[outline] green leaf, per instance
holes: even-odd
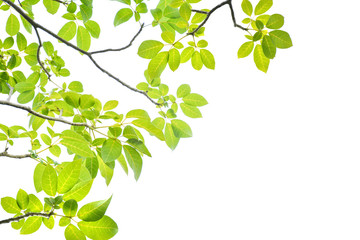
[[[271,60],[264,55],[262,47],[260,45],[256,45],[254,52],[254,61],[258,69],[266,73],[267,72],[270,61]]]
[[[114,161],[121,155],[122,147],[121,143],[117,140],[113,139],[107,139],[102,146],[101,150],[101,154],[102,158],[105,163],[112,162]]]
[[[123,147],[127,161],[132,169],[133,170],[135,179],[138,180],[140,176],[142,168],[142,159],[139,153],[132,147],[128,145],[124,145]]]
[[[62,139],[60,143],[68,148],[70,151],[83,157],[94,157],[94,155],[89,146],[89,143],[79,134],[71,130],[66,130],[62,132],[61,137]]]
[[[53,229],[54,225],[55,225],[55,221],[53,216],[49,217],[51,218],[47,218],[43,217],[42,219],[43,223],[47,228],[52,229]]]
[[[39,199],[33,194],[30,194],[28,195],[29,199],[29,203],[27,207],[27,211],[34,212],[41,212],[43,209],[43,205]]]
[[[94,180],[88,180],[90,181],[85,181],[77,183],[71,190],[63,195],[63,199],[66,201],[72,199],[76,200],[78,202],[82,200],[89,192],[91,188],[93,181]]]
[[[80,12],[84,23],[85,23],[91,18],[92,14],[92,7],[90,7],[84,4],[81,4],[80,7]]]
[[[248,0],[243,0],[241,5],[243,12],[249,16],[251,16],[253,12],[253,7],[250,1]]]
[[[161,52],[155,56],[149,63],[148,68],[148,72],[150,79],[153,79],[159,77],[166,67],[168,60],[169,55],[168,52]]]
[[[200,48],[204,48],[208,46],[208,42],[205,40],[200,40],[197,44],[198,47]]]
[[[116,14],[114,20],[114,25],[115,27],[123,23],[128,21],[133,15],[133,11],[131,9],[127,8],[122,8],[124,9],[120,9]]]
[[[149,151],[143,142],[139,140],[135,139],[129,139],[125,142],[127,143],[142,153],[147,155],[147,156],[151,157],[151,155]]]
[[[114,100],[109,100],[111,101],[106,102],[103,108],[104,112],[105,111],[111,110],[117,107],[118,105],[118,101]]]
[[[273,4],[273,0],[260,0],[258,4],[256,5],[255,10],[255,15],[259,15],[264,13],[269,10],[272,6]]]
[[[263,51],[264,54],[267,58],[272,59],[275,57],[276,53],[276,47],[272,40],[270,36],[266,35],[267,36],[264,36],[261,44]]]
[[[148,114],[145,110],[140,109],[130,110],[126,115],[126,118],[135,118],[142,119],[150,121],[150,118]]]
[[[23,210],[25,210],[27,207],[29,203],[29,197],[28,195],[24,190],[20,189],[19,190],[16,197],[16,201],[19,207]]]
[[[44,170],[41,183],[42,185],[42,187],[45,193],[50,196],[55,196],[57,191],[58,179],[58,178],[57,174],[55,170],[51,165],[47,165]]]
[[[11,222],[11,227],[16,230],[17,230],[21,229],[25,221],[25,219],[21,219],[20,221],[16,222]],[[17,217],[21,216],[21,214],[17,214],[13,217]]]
[[[148,12],[147,5],[144,3],[139,3],[141,4],[137,5],[136,10],[137,12],[142,13],[147,13]]]
[[[106,164],[104,162],[100,157],[98,157],[99,167],[101,176],[105,179],[106,185],[109,185],[114,174],[114,169],[110,167]],[[115,167],[114,162],[109,162],[114,165]]]
[[[209,51],[205,49],[200,49],[200,51],[201,59],[203,63],[205,66],[206,67],[210,69],[215,69],[215,60],[213,54]]]
[[[180,15],[185,21],[189,21],[192,13],[191,10],[191,5],[189,3],[185,2],[181,5],[181,6],[179,10]]]
[[[190,94],[191,90],[190,85],[186,84],[182,84],[177,90],[177,96],[178,98],[182,98]]]
[[[118,231],[118,227],[114,220],[113,220],[109,217],[105,215],[104,217],[99,220],[94,222],[90,222],[82,221],[78,223],[78,226],[83,233],[88,237],[91,239],[107,240],[115,236]]]
[[[284,24],[284,17],[282,15],[278,14],[273,14],[273,16],[272,14],[266,24],[266,27],[270,29],[277,29],[281,28]]]
[[[153,125],[149,120],[142,119],[139,119],[135,120],[131,123],[138,127],[142,128],[149,132],[151,134],[157,137],[159,140],[164,141],[165,139],[162,131]]]
[[[72,92],[65,92],[67,93],[63,93],[63,95],[62,95],[66,103],[73,107],[78,108],[79,106],[79,104],[80,94]]]
[[[20,231],[20,234],[24,234],[23,235],[27,234],[31,234],[37,231],[41,226],[42,222],[42,218],[37,216],[33,216],[26,219],[23,226]]]
[[[158,8],[156,8],[149,11],[151,12],[151,13],[154,19],[154,20],[159,21],[162,17],[162,10]]]
[[[180,106],[184,114],[189,117],[194,118],[201,118],[202,116],[201,112],[200,111],[197,107],[189,105],[185,103],[181,103]]]
[[[174,43],[175,39],[175,33],[173,32],[168,31],[164,31],[163,33],[162,31],[161,37],[165,42],[170,44]]]
[[[41,185],[43,173],[46,167],[43,163],[38,163],[40,164],[37,164],[36,168],[35,168],[33,177],[35,189],[36,189],[36,192],[38,192],[42,191],[42,183]]]
[[[87,29],[81,26],[78,26],[77,39],[77,46],[81,49],[85,51],[88,51],[90,48],[91,42],[91,38],[89,33]]]
[[[104,216],[107,209],[111,201],[112,197],[108,198],[110,199],[100,201],[92,202],[85,205],[81,208],[80,209],[77,215],[81,220],[89,222],[97,221],[101,219]]]
[[[17,18],[14,14],[10,14],[10,15],[7,20],[6,25],[6,31],[10,36],[14,36],[15,35],[19,32],[20,28],[20,24],[18,19]]]
[[[31,91],[35,89],[35,85],[33,83],[25,82],[20,82],[15,85],[15,90],[19,92],[20,93],[26,92],[27,91]]]
[[[70,90],[81,93],[82,91],[83,93],[83,86],[81,82],[77,81],[74,81],[70,83],[68,87]]]
[[[189,125],[183,121],[178,119],[173,119],[171,122],[171,124],[174,134],[177,138],[187,138],[192,137],[192,133],[191,129]]]
[[[85,164],[85,165],[88,170],[90,174],[93,179],[97,176],[97,173],[99,168],[99,164],[97,158],[87,158]]]
[[[167,6],[164,10],[164,11],[163,15],[168,18],[179,18],[180,16],[179,10],[177,8],[173,8],[169,6]]]
[[[176,137],[174,133],[173,129],[170,123],[167,123],[165,129],[165,141],[168,146],[171,150],[174,150],[178,144],[180,138]]]
[[[246,43],[242,44],[238,51],[238,58],[243,58],[248,56],[253,51],[254,47],[254,42],[252,41],[248,41],[250,42],[244,42]]]
[[[201,54],[197,51],[195,51],[192,56],[191,59],[191,63],[194,69],[199,71],[200,70],[201,70],[203,66],[202,57],[201,59]]]
[[[88,21],[84,23],[84,24],[86,28],[93,38],[99,38],[101,30],[99,24],[97,22],[90,20],[88,20]]]
[[[128,176],[128,168],[124,155],[122,155],[117,159],[123,169]]]
[[[20,212],[21,210],[17,203],[17,202],[14,198],[10,197],[5,197],[1,198],[1,205],[4,210],[9,213],[15,214]]]
[[[71,220],[70,218],[66,217],[61,217],[59,221],[59,225],[60,227],[64,227],[70,224]]]
[[[191,23],[200,23],[204,21],[206,19],[207,15],[208,14],[199,13],[195,13],[195,14],[191,20]],[[200,10],[208,12],[210,10],[206,9],[202,9]]]
[[[19,51],[24,51],[27,46],[27,41],[25,37],[22,33],[18,32],[17,35],[17,39],[16,37],[17,44]]]
[[[79,179],[82,160],[74,160],[73,162],[69,163],[63,168],[59,174],[58,179],[58,192],[61,194],[65,193],[72,189]]]
[[[184,63],[191,59],[192,55],[193,55],[195,50],[194,51],[194,47],[190,47],[192,46],[186,48],[182,51],[181,56],[181,63]]]
[[[43,0],[43,3],[47,10],[50,14],[55,14],[58,10],[60,6],[60,3],[52,0]]]
[[[293,46],[292,41],[288,33],[284,31],[280,30],[276,30],[269,32],[269,34],[271,38],[275,44],[277,48],[284,49],[291,48],[289,47]]]
[[[48,135],[44,134],[42,134],[40,135],[43,142],[47,145],[51,145],[51,139]]]
[[[70,224],[66,227],[64,234],[65,234],[65,239],[68,240],[86,240],[86,238],[85,234],[76,227],[74,225]]]
[[[17,101],[21,104],[25,104],[29,102],[34,98],[35,94],[34,90],[29,90],[31,91],[27,91],[23,92],[18,96]]]
[[[80,100],[80,107],[83,109],[87,109],[93,106],[94,106],[95,102],[95,100],[93,96],[92,95],[84,94],[85,95],[81,95]]]
[[[65,216],[74,217],[75,217],[77,212],[78,206],[78,202],[73,199],[71,199],[69,200],[64,203],[62,209],[63,207],[63,212]]]
[[[67,22],[59,31],[57,35],[67,41],[69,41],[75,37],[76,33],[76,23],[72,21],[71,22]]]
[[[192,106],[196,106],[198,107],[203,106],[208,104],[207,100],[202,96],[198,94],[194,93],[191,93],[183,97],[183,101],[187,104]]]
[[[175,48],[171,48],[173,49],[169,50],[169,58],[168,63],[171,70],[173,71],[177,70],[180,64],[180,55],[179,51]]]

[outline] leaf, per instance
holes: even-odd
[[[210,69],[215,69],[215,60],[213,54],[209,51],[205,49],[200,49],[200,51],[201,59],[203,63],[205,66],[206,67]]]
[[[62,139],[60,143],[65,146],[69,149],[74,153],[79,155],[83,157],[94,157],[94,155],[89,146],[89,143],[79,134],[74,131],[70,130],[66,130],[62,132],[61,137]]]
[[[70,224],[71,220],[70,218],[65,217],[61,217],[59,221],[59,225],[60,227],[64,227]]]
[[[249,16],[251,16],[253,12],[253,7],[250,1],[248,0],[243,0],[241,5],[243,12]]]
[[[104,216],[107,209],[111,201],[112,197],[108,198],[110,199],[100,201],[92,202],[85,205],[81,208],[80,209],[77,215],[81,220],[89,222],[97,221],[101,219]]]
[[[206,19],[207,15],[208,14],[199,13],[195,13],[195,14],[191,20],[191,23],[200,23],[204,21]],[[208,12],[210,10],[206,9],[202,9],[200,10]]]
[[[127,143],[142,153],[148,155],[146,156],[152,157],[151,154],[143,142],[139,140],[135,139],[129,139],[125,142]]]
[[[92,95],[84,94],[85,95],[81,95],[80,100],[80,107],[83,109],[87,109],[93,106],[94,106],[95,102],[95,100],[93,96]]]
[[[148,114],[145,110],[140,109],[130,110],[126,115],[126,118],[135,118],[142,119],[150,121],[150,118]]]
[[[57,174],[55,170],[51,165],[47,165],[44,170],[41,183],[42,184],[42,188],[47,195],[51,196],[55,196],[57,191],[58,178]]]
[[[94,222],[90,222],[82,221],[78,223],[78,226],[83,233],[88,237],[91,239],[107,240],[115,236],[118,231],[118,227],[114,220],[113,220],[109,217],[105,215],[104,217],[99,220]]]
[[[72,199],[76,200],[78,202],[82,200],[89,192],[91,188],[93,181],[94,180],[88,180],[90,181],[85,181],[77,183],[71,190],[63,195],[63,199],[66,201]]]
[[[173,119],[171,122],[171,124],[174,134],[177,138],[187,138],[192,137],[192,133],[191,129],[189,125],[183,121],[178,119]]]
[[[27,234],[31,234],[37,231],[40,227],[42,223],[42,218],[37,216],[33,216],[26,219],[23,226],[20,231],[20,234],[24,234],[23,235]]]
[[[41,212],[43,209],[43,205],[39,199],[33,194],[30,194],[28,195],[29,199],[29,203],[27,207],[27,211],[34,212]]]
[[[281,28],[284,24],[284,17],[282,15],[278,14],[274,14],[272,15],[271,15],[266,24],[266,27],[270,29],[277,29]]]
[[[267,36],[264,36],[261,44],[263,51],[264,54],[267,58],[272,59],[275,57],[276,53],[276,47],[272,40],[270,36],[266,35]]]
[[[138,180],[140,176],[142,168],[142,159],[140,155],[135,149],[128,145],[125,145],[123,146],[126,158],[129,165],[132,169],[133,170],[135,179]]]
[[[263,52],[262,47],[260,45],[256,45],[254,52],[254,61],[258,69],[266,73],[267,72],[270,61],[270,59],[265,56]]]
[[[195,51],[192,56],[191,59],[191,63],[194,69],[199,71],[200,70],[202,69],[203,65],[202,59],[201,58],[201,54],[197,51]]]
[[[88,20],[88,21],[84,23],[84,24],[86,28],[93,38],[99,38],[101,30],[99,24],[97,22],[90,20]]]
[[[269,10],[272,6],[273,4],[273,0],[260,0],[258,4],[256,5],[255,10],[255,15],[260,15],[264,13]]]
[[[166,43],[173,44],[175,40],[175,33],[171,31],[165,31],[161,33],[161,37]]]
[[[7,20],[6,25],[6,31],[10,36],[14,36],[15,35],[19,32],[20,28],[20,24],[18,19],[17,18],[14,14],[10,14],[10,15]]]
[[[178,98],[182,98],[190,94],[191,90],[190,85],[186,84],[182,84],[177,90],[177,96]]]
[[[98,156],[97,159],[98,159],[99,169],[101,174],[105,180],[107,185],[109,185],[111,181],[113,176],[114,170],[111,168],[106,164],[105,164],[103,160]]]
[[[41,185],[42,180],[42,176],[44,171],[46,167],[43,163],[38,163],[40,164],[37,164],[36,168],[35,168],[33,177],[35,189],[36,189],[36,192],[38,192],[42,191],[42,183]]]
[[[159,77],[166,67],[166,66],[168,62],[168,56],[169,56],[168,52],[161,52],[155,56],[149,63],[148,68],[148,72],[150,79],[153,79]]]
[[[122,155],[117,159],[124,171],[125,171],[126,175],[128,175],[128,168],[124,155]]]
[[[180,55],[179,51],[175,48],[171,48],[173,49],[169,50],[169,61],[168,61],[170,69],[173,71],[177,70],[180,64]]]
[[[60,3],[52,0],[43,0],[43,3],[47,10],[50,14],[55,14],[58,10],[60,6]]]
[[[1,199],[1,205],[4,210],[9,213],[16,214],[16,213],[20,213],[21,210],[18,205],[16,200],[14,198],[10,197],[4,197],[2,198]]]
[[[164,141],[165,139],[163,134],[161,130],[154,126],[150,121],[142,119],[139,119],[135,120],[131,123],[138,127],[142,128],[149,132],[151,134],[157,137],[159,140]]]
[[[29,203],[29,197],[28,195],[24,190],[20,189],[19,190],[16,197],[16,201],[19,207],[23,210],[25,210],[27,207]]]
[[[85,164],[85,165],[88,170],[90,174],[93,179],[97,176],[97,173],[99,168],[99,164],[97,158],[87,158]]]
[[[183,97],[183,101],[187,104],[192,106],[196,106],[198,107],[203,106],[208,104],[207,100],[202,96],[199,94],[193,93],[191,93]]]
[[[164,11],[163,15],[168,18],[179,18],[180,16],[179,10],[177,8],[173,8],[169,6],[167,6],[164,10]]]
[[[17,43],[17,44],[19,51],[24,51],[27,46],[27,41],[25,37],[22,33],[18,32],[17,35],[16,39]]]
[[[184,63],[191,59],[192,56],[195,50],[194,51],[194,47],[191,46],[186,48],[182,51],[181,56],[181,63]]]
[[[174,133],[173,129],[170,123],[167,123],[165,127],[165,141],[168,146],[171,150],[174,150],[178,144],[180,138],[176,137]]]
[[[15,90],[19,92],[20,93],[26,92],[27,91],[31,91],[35,89],[35,85],[33,83],[25,82],[20,82],[15,85]]]
[[[72,189],[79,179],[82,160],[74,160],[73,162],[69,163],[63,168],[59,174],[58,179],[58,192],[61,194],[65,193]]]
[[[52,229],[53,229],[54,225],[55,225],[55,221],[53,216],[49,217],[51,218],[47,218],[43,217],[42,219],[43,223],[47,228]]]
[[[74,81],[70,83],[68,87],[70,90],[81,93],[82,91],[83,93],[83,86],[81,82],[77,81]]]
[[[128,21],[133,15],[133,11],[131,9],[127,8],[122,8],[124,9],[120,9],[116,14],[114,20],[114,25],[115,27],[123,23]]]
[[[191,10],[191,5],[189,3],[185,2],[181,5],[181,6],[179,10],[180,15],[185,21],[189,21],[192,13]]]
[[[78,204],[76,200],[72,199],[69,200],[64,203],[62,209],[63,207],[63,212],[65,216],[71,217],[75,217],[77,212],[78,206]]]
[[[64,234],[65,234],[65,239],[68,240],[86,240],[86,238],[85,234],[76,227],[74,225],[70,224],[66,227]]]
[[[185,103],[181,103],[180,106],[184,114],[189,117],[194,118],[202,118],[202,115],[200,111],[197,107],[189,105]]]
[[[107,139],[102,146],[101,151],[101,155],[104,162],[106,163],[115,161],[121,154],[122,149],[122,145],[121,144],[118,140],[114,139]]]
[[[90,7],[84,4],[81,4],[80,7],[80,11],[83,21],[83,23],[85,23],[91,18],[92,14],[92,7]]]
[[[88,51],[90,48],[91,42],[91,38],[89,33],[87,29],[81,26],[78,26],[77,39],[77,46],[81,49],[85,51]]]
[[[76,23],[72,21],[67,23],[59,30],[59,31],[57,35],[67,41],[69,41],[75,37],[76,33]]]
[[[293,46],[292,41],[288,33],[284,31],[280,30],[276,30],[269,32],[269,34],[271,38],[275,44],[277,48],[284,49],[291,48],[289,47]]]
[[[250,42],[244,42],[246,43],[242,44],[238,51],[238,58],[243,58],[248,56],[253,51],[254,47],[254,42],[252,41],[248,41]]]
[[[31,91],[27,91],[23,92],[18,96],[17,101],[21,104],[25,104],[29,102],[33,99],[35,95],[35,91],[33,90],[29,90]]]

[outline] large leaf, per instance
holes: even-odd
[[[183,97],[183,101],[187,104],[192,106],[196,106],[198,107],[203,106],[208,104],[207,100],[202,96],[198,94],[194,93],[191,93]]]
[[[76,33],[76,23],[72,21],[67,23],[59,30],[58,35],[60,37],[67,41],[69,41],[75,37]]]
[[[115,161],[121,154],[122,148],[122,146],[119,140],[115,139],[107,139],[103,144],[101,150],[101,155],[104,162],[106,163]]]
[[[89,143],[79,134],[74,131],[70,130],[66,130],[62,132],[61,137],[62,139],[60,143],[68,148],[70,151],[83,157],[94,157],[94,155],[89,146]]]
[[[89,33],[87,29],[81,26],[78,26],[77,39],[77,46],[81,49],[85,51],[88,51],[90,48],[91,42],[91,38]]]
[[[128,21],[133,15],[133,11],[130,9],[128,8],[124,8],[120,10],[116,13],[114,20],[114,26],[117,26],[123,23]]]
[[[45,169],[44,170],[42,178],[42,188],[46,194],[50,196],[54,196],[56,195],[58,182],[58,178],[57,174],[55,170],[51,165],[47,165]]]
[[[10,14],[10,15],[7,20],[6,25],[6,31],[10,36],[14,36],[15,35],[19,32],[20,28],[20,24],[18,19],[17,18],[14,14]]]
[[[192,133],[191,129],[189,125],[183,121],[178,119],[173,119],[171,122],[171,124],[174,134],[177,138],[185,138],[192,137]]]
[[[65,216],[72,217],[76,216],[76,214],[78,207],[77,201],[73,199],[71,199],[69,200],[64,203],[62,209],[63,207],[63,212]]]
[[[170,123],[167,123],[165,129],[165,141],[168,146],[171,150],[174,150],[178,144],[180,138],[176,137],[174,133],[173,129]]]
[[[132,147],[128,145],[123,145],[126,158],[128,162],[134,173],[134,176],[136,180],[138,180],[140,176],[142,168],[142,159],[139,153]]]
[[[76,227],[74,225],[70,224],[66,227],[64,234],[65,234],[65,239],[68,240],[86,240],[86,238],[85,234]]]
[[[29,194],[29,203],[27,207],[27,211],[34,212],[41,212],[43,209],[43,205],[39,199],[33,194]]]
[[[63,168],[59,174],[58,179],[58,192],[62,194],[68,192],[77,182],[79,178],[82,161],[83,160],[76,160],[70,163],[69,163]]]
[[[292,41],[290,36],[287,32],[280,30],[276,30],[269,32],[269,34],[271,38],[275,44],[277,48],[283,49],[290,48],[292,45],[293,47]]]
[[[107,209],[111,201],[112,197],[108,198],[110,199],[100,201],[92,202],[85,205],[79,210],[77,215],[81,220],[86,221],[97,221],[101,219],[104,216]]]
[[[29,197],[28,195],[24,190],[20,189],[19,190],[16,197],[16,201],[19,207],[23,210],[24,210],[28,207],[29,201]]]
[[[257,45],[255,48],[254,53],[254,61],[258,69],[266,73],[268,69],[268,67],[270,63],[270,59],[265,56],[262,49],[261,45]]]
[[[17,203],[17,202],[14,198],[10,197],[5,197],[1,198],[1,205],[4,210],[9,213],[15,214],[20,212],[21,210]]]
[[[42,183],[41,185],[43,173],[46,167],[43,163],[38,163],[34,171],[33,178],[34,184],[36,191],[37,192],[43,191],[42,190]]]
[[[254,42],[252,41],[248,41],[250,42],[244,42],[246,43],[242,44],[238,51],[238,58],[243,58],[248,56],[253,51],[254,47]]]
[[[169,55],[168,52],[161,52],[155,56],[149,63],[148,68],[148,72],[150,79],[153,79],[159,77],[166,67],[166,66],[168,62]]]
[[[98,240],[107,240],[115,236],[118,231],[118,227],[114,220],[107,216],[102,216],[104,217],[99,220],[94,222],[90,222],[82,221],[78,223],[78,226],[83,233],[88,237],[91,239]]]
[[[40,227],[42,223],[42,218],[37,216],[33,216],[26,219],[24,224],[20,231],[20,234],[31,234],[37,231]]]
[[[200,111],[197,107],[189,105],[185,103],[181,103],[180,105],[181,109],[186,116],[193,118],[201,118],[202,116],[201,112]]]
[[[209,51],[205,49],[200,49],[200,53],[201,59],[206,68],[213,69],[214,71],[215,67],[215,59],[212,53]]]
[[[65,194],[64,193],[63,199],[66,201],[72,199],[76,200],[78,202],[85,198],[86,196],[89,192],[91,188],[93,181],[94,180],[88,180],[90,181],[85,181],[77,183],[70,191]]]
[[[270,29],[277,29],[281,28],[284,24],[284,17],[282,15],[278,14],[274,14],[272,15],[271,15],[266,24],[266,27]]]
[[[248,0],[243,0],[241,6],[244,13],[245,13],[249,16],[251,16],[253,12],[253,7],[250,1]]]
[[[142,42],[140,46],[139,45],[138,54],[139,56],[146,59],[151,59],[157,55],[160,50],[164,47],[164,44],[162,42],[154,40],[147,40],[143,42]]]
[[[276,53],[276,47],[272,40],[270,36],[266,35],[267,36],[264,36],[262,41],[261,44],[264,54],[267,58],[272,59],[275,57]]]

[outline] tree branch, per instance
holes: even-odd
[[[4,2],[10,6],[16,11],[26,20],[36,29],[40,29],[47,33],[58,40],[62,42],[66,45],[72,48],[89,57],[89,58],[98,69],[121,84],[125,87],[133,91],[141,94],[145,96],[153,103],[158,106],[160,104],[150,98],[146,92],[138,90],[138,89],[132,87],[102,68],[93,58],[92,55],[94,53],[88,52],[83,50],[71,43],[62,38],[48,29],[39,24],[33,20],[19,7],[15,4],[9,0],[3,0],[3,3]],[[136,38],[138,34],[134,36]],[[126,46],[125,49],[127,48]]]
[[[46,213],[40,213],[30,212],[23,215],[16,217],[3,220],[0,221],[0,224],[4,224],[13,222],[17,222],[23,219],[28,217],[37,216],[49,218],[53,215],[55,215],[55,213],[54,212]]]
[[[31,158],[31,154],[15,155],[9,154],[9,153],[5,151],[5,152],[0,153],[0,157],[6,157],[18,159],[27,158]]]
[[[10,106],[27,111],[28,112],[33,115],[47,120],[61,122],[69,125],[76,126],[84,126],[88,128],[92,129],[92,127],[86,123],[78,123],[69,121],[59,118],[52,117],[41,114],[33,110],[29,107],[14,103],[8,101],[0,100],[0,105],[6,105]]]

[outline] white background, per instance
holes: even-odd
[[[236,55],[238,49],[245,40],[240,29],[233,28],[228,9],[224,8],[215,13],[207,25],[206,39],[210,42],[209,49],[214,53],[217,63],[215,71],[205,70],[197,72],[187,63],[174,73],[167,70],[161,78],[175,90],[181,83],[190,83],[193,91],[205,96],[210,104],[202,109],[204,119],[189,121],[195,137],[181,141],[174,153],[159,141],[149,138],[147,142],[154,158],[145,158],[142,175],[137,183],[132,175],[126,176],[118,165],[109,188],[105,187],[104,179],[98,179],[86,201],[106,199],[113,193],[113,199],[107,213],[118,222],[119,232],[114,239],[135,240],[154,239],[159,240],[202,239],[253,240],[274,239],[279,240],[360,239],[360,173],[359,153],[360,139],[360,93],[359,60],[358,1],[295,1],[275,0],[270,13],[282,13],[285,17],[285,30],[291,34],[295,46],[287,50],[279,50],[275,59],[271,63],[268,73],[264,74],[256,69],[251,57],[239,60]],[[156,110],[144,97],[131,93],[92,67],[89,61],[70,50],[69,56],[62,54],[72,72],[72,80],[81,80],[88,84],[85,90],[104,100],[115,99],[120,101],[119,111],[125,112],[133,108],[145,108],[156,118]],[[119,53],[102,55],[98,58],[102,65],[133,86],[144,79],[142,73],[148,61],[135,56],[139,44],[145,39],[158,39],[149,26],[131,50]],[[36,163],[28,159],[19,160],[2,158],[0,196],[15,196],[19,187],[30,193],[35,192],[32,182],[32,174]],[[137,30],[137,24],[117,28],[116,34],[110,35],[113,16],[122,4],[112,2],[110,7],[94,14],[94,20],[102,20],[110,27],[102,33],[105,44],[115,47],[123,47]],[[0,229],[1,239],[63,239],[63,229],[56,227],[51,232],[43,226],[37,233],[29,236],[21,236],[8,225],[1,225]],[[26,124],[26,113],[10,108],[0,107],[1,123]],[[47,16],[44,25],[56,31],[61,27]],[[210,8],[220,1],[205,0],[199,6]],[[234,1],[240,22],[243,16],[240,12],[240,1]],[[12,149],[12,153],[27,152],[21,147]],[[93,49],[101,49],[103,42],[96,41]],[[11,217],[0,209],[0,219]]]

